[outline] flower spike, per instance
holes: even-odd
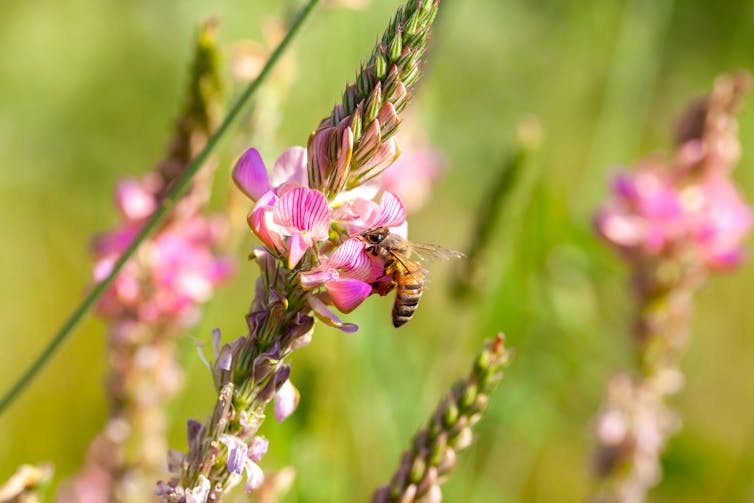
[[[420,65],[428,43],[430,30],[439,6],[439,0],[410,0],[404,7],[399,9],[368,61],[361,69],[354,83],[347,87],[340,102],[311,136],[308,144],[309,158],[308,168],[310,187],[323,190],[330,199],[344,188],[351,189],[378,175],[396,159],[400,151],[394,137],[400,123],[399,115],[407,104],[412,90],[420,75]]]

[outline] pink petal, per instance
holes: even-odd
[[[152,214],[156,207],[155,196],[140,183],[131,179],[122,179],[117,183],[116,190],[116,203],[120,211],[127,219],[138,220],[145,218]]]
[[[343,323],[333,311],[316,295],[309,295],[308,300],[311,307],[318,319],[327,325],[341,330],[347,333],[352,333],[358,331],[358,326],[350,323]]]
[[[338,310],[344,313],[349,313],[361,304],[372,292],[372,287],[368,284],[362,281],[354,279],[344,279],[342,280],[332,281],[325,284],[325,288],[333,303]]]
[[[291,382],[290,380],[287,380],[276,393],[274,400],[274,413],[277,421],[282,422],[294,412],[298,405],[300,398],[300,393]]]
[[[248,218],[249,226],[254,232],[270,250],[280,253],[285,249],[283,241],[283,236],[279,225],[274,222],[274,210],[275,206],[279,200],[272,190],[262,196],[257,202],[254,208]]]
[[[241,157],[237,162],[233,170],[232,177],[238,188],[253,200],[257,200],[272,188],[270,182],[265,165],[258,151],[253,148],[249,148]]]
[[[314,288],[330,281],[338,279],[338,273],[334,270],[313,270],[315,271],[302,272],[300,275],[300,283],[303,288],[308,289]]]
[[[306,242],[301,233],[296,233],[291,236],[289,245],[288,264],[288,269],[293,269],[298,263],[304,255],[310,244]]]
[[[307,165],[307,156],[305,147],[295,146],[284,151],[277,159],[272,170],[271,178],[272,184],[276,187],[286,184],[290,184],[298,186],[308,186]]]
[[[307,231],[314,240],[323,240],[328,237],[330,222],[330,212],[328,203],[324,195],[319,191],[303,187],[290,190],[282,195],[274,210],[274,220],[277,224],[286,229],[287,233],[291,235],[298,231]]]
[[[394,227],[399,226],[406,221],[406,213],[405,208],[399,197],[392,192],[386,191],[382,196],[380,204],[378,217],[372,223],[372,227],[377,227],[381,226]]]
[[[365,250],[365,243],[359,239],[355,238],[350,238],[338,247],[325,263],[328,268],[335,269],[341,273],[341,277],[357,279],[364,281],[370,278],[372,270],[372,261]]]

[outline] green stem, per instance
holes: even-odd
[[[205,146],[176,181],[158,208],[149,219],[131,244],[116,263],[108,276],[94,286],[60,328],[45,348],[0,400],[0,413],[1,415],[31,382],[50,359],[61,345],[71,334],[73,330],[105,291],[125,264],[141,244],[164,219],[207,159],[214,148],[236,118],[246,103],[266,79],[271,71],[300,29],[306,19],[320,0],[309,0],[294,19],[286,35],[270,56],[258,77],[248,85],[233,105],[216,131],[208,140]]]

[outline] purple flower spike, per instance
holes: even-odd
[[[274,399],[274,413],[277,421],[282,422],[290,416],[294,412],[298,405],[300,398],[300,393],[291,382],[289,378],[280,388],[277,392]]]
[[[258,151],[254,148],[249,148],[241,157],[237,162],[232,173],[232,178],[239,189],[250,198],[255,201],[261,198],[264,194],[272,189],[265,165]]]

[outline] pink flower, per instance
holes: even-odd
[[[196,306],[200,303],[208,300],[217,285],[227,279],[232,273],[231,261],[216,256],[214,250],[222,233],[217,221],[199,216],[173,220],[150,240],[146,241],[137,255],[128,262],[98,304],[98,314],[111,318],[135,318],[142,322],[173,320],[192,325],[197,316]],[[136,220],[127,220],[122,226],[97,237],[92,246],[97,260],[94,267],[94,279],[100,281],[109,274],[116,261],[130,244],[141,226]],[[149,214],[141,205],[133,202],[144,198],[147,193],[148,181],[141,185],[130,181],[119,185],[118,196],[124,214],[136,218]]]
[[[383,266],[373,259],[365,250],[365,242],[352,237],[339,246],[332,255],[323,260],[317,268],[301,274],[301,284],[304,288],[311,289],[324,286],[330,300],[342,313],[349,313],[361,304],[372,292],[371,284],[384,274]]]
[[[343,204],[334,210],[333,215],[334,219],[346,224],[349,235],[353,235],[368,229],[381,226],[390,227],[392,232],[397,232],[405,237],[406,229],[406,210],[401,200],[396,194],[386,191],[382,195],[379,205],[372,201],[359,197]]]
[[[651,255],[657,255],[668,245],[678,240],[686,231],[686,224],[684,212],[679,200],[679,196],[669,177],[664,174],[657,167],[649,165],[641,168],[634,173],[623,173],[616,176],[613,185],[613,196],[597,216],[596,223],[597,231],[609,242],[623,251],[640,250]]]
[[[234,181],[240,190],[253,200],[258,200],[269,191],[274,190],[276,194],[280,195],[288,189],[294,187],[307,187],[307,157],[305,148],[295,146],[286,150],[279,156],[274,165],[271,176],[268,176],[267,169],[258,151],[253,148],[249,148],[236,163],[232,175]]]
[[[743,202],[737,189],[733,183],[723,176],[714,176],[698,186],[690,188],[688,196],[691,214],[692,235],[706,264],[713,269],[731,268],[739,264],[743,258],[742,243],[751,230],[752,222],[752,214],[750,208]]]
[[[308,249],[313,246],[315,242],[327,239],[329,235],[330,219],[330,210],[325,196],[319,191],[303,187],[297,187],[287,191],[280,197],[270,190],[260,198],[249,216],[249,224],[253,231],[270,249],[278,253],[283,253],[287,248],[289,269],[295,267]]]

